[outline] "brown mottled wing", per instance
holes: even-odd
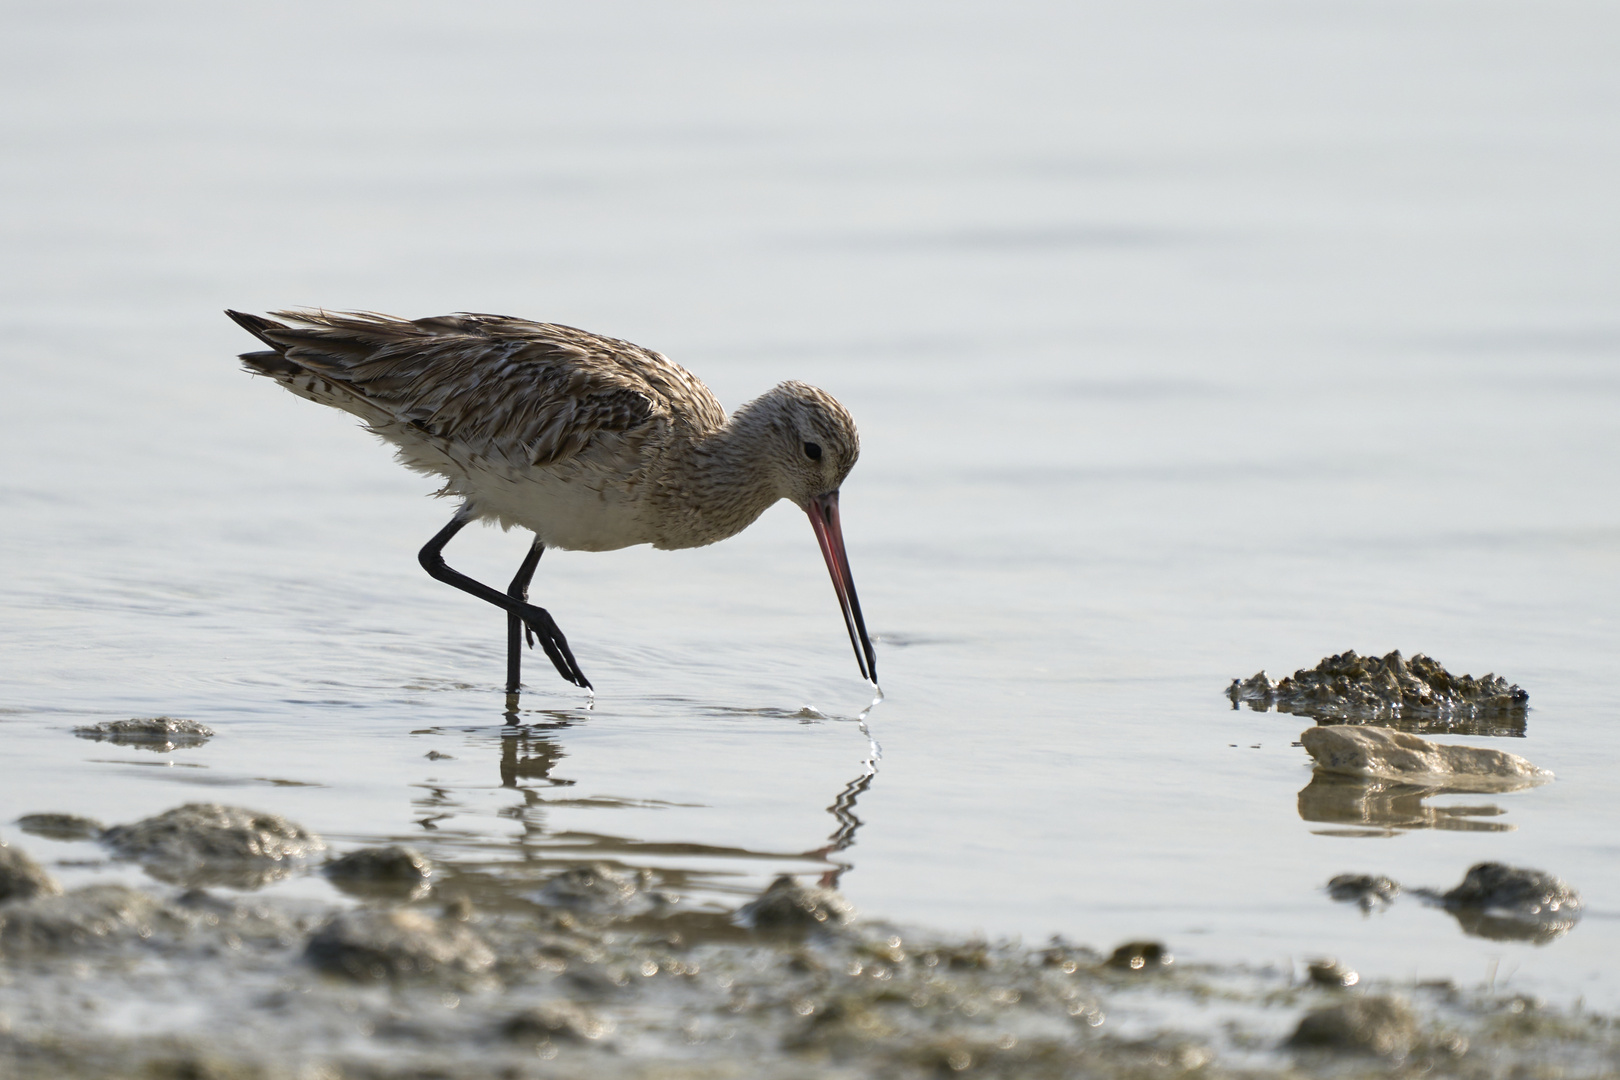
[[[659,384],[672,372],[696,384],[695,379],[659,355],[627,343],[562,326],[487,315],[466,314],[408,321],[371,313],[276,312],[291,324],[260,327],[260,336],[292,362],[337,384],[392,420],[485,457],[542,466],[564,461],[584,451],[599,434],[631,431],[670,414],[670,403]]]

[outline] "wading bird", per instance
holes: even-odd
[[[560,325],[476,313],[406,321],[370,312],[276,311],[274,319],[227,311],[232,319],[270,348],[240,356],[247,371],[270,377],[295,395],[357,415],[370,431],[396,446],[402,464],[446,481],[440,493],[463,500],[452,518],[420,551],[419,561],[430,575],[506,611],[508,628],[507,691],[519,691],[523,638],[537,640],[562,677],[583,688],[592,688],[549,612],[528,602],[528,587],[545,547],[601,552],[644,543],[665,550],[707,545],[739,533],[779,499],[788,498],[807,512],[826,561],[863,678],[876,683],[875,661],[845,553],[838,507],[839,487],[857,460],[859,445],[854,420],[830,394],[797,381],[784,382],[728,416],[703,382],[656,351]],[[442,550],[461,529],[477,519],[526,528],[536,537],[505,593],[449,568]]]

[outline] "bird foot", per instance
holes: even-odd
[[[526,637],[532,649],[537,637],[540,645],[557,670],[564,678],[578,686],[590,690],[594,688],[580,669],[568,645],[565,637],[552,618],[544,609],[528,604],[522,604],[518,613],[524,623]]]

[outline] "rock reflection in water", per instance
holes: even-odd
[[[1447,906],[1446,910],[1454,917],[1465,934],[1496,941],[1521,941],[1536,945],[1545,945],[1567,935],[1579,921],[1575,916],[1560,917],[1537,921],[1529,921],[1503,915],[1487,908]]]
[[[1332,774],[1316,769],[1310,783],[1298,794],[1298,812],[1304,821],[1360,827],[1352,831],[1316,830],[1323,835],[1386,836],[1401,830],[1432,828],[1465,831],[1513,832],[1515,825],[1479,819],[1501,816],[1506,812],[1492,804],[1465,806],[1429,806],[1423,801],[1434,796],[1465,793],[1445,786],[1420,786],[1389,781]]]

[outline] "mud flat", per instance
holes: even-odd
[[[163,839],[151,887],[103,884],[63,892],[14,837],[7,850],[13,888],[0,906],[0,1075],[17,1080],[126,1077],[369,1080],[420,1078],[918,1078],[962,1075],[1005,1078],[1231,1076],[1606,1076],[1620,1063],[1620,1029],[1608,1018],[1543,1008],[1523,998],[1471,992],[1449,984],[1380,985],[1326,960],[1306,970],[1188,965],[1173,958],[1173,942],[1133,941],[1102,951],[1056,939],[1043,947],[984,942],[861,918],[837,891],[785,877],[736,910],[694,910],[648,870],[588,863],[560,871],[539,887],[394,848],[358,849],[325,864],[329,881],[392,886],[319,900],[278,898],[193,884],[194,880],[268,881],[241,868],[257,859],[316,876],[314,838],[294,824],[232,807],[190,807],[153,818],[141,833]],[[1568,907],[1573,895],[1545,876],[1479,868],[1442,902],[1472,909]],[[1370,878],[1366,891],[1392,893],[1394,883]],[[192,873],[174,879],[175,850]]]

